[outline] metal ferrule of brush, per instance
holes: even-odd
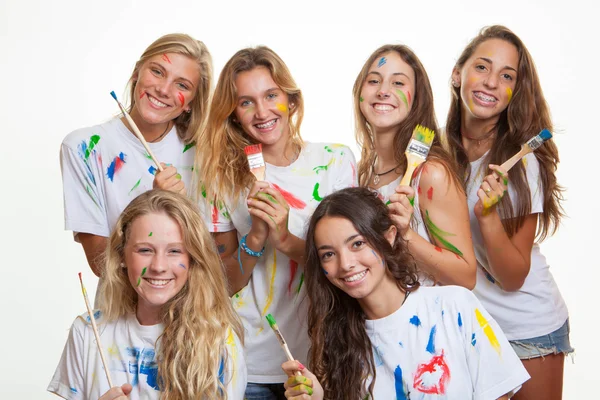
[[[425,145],[421,142],[417,140],[411,139],[411,140],[407,149],[407,153],[411,153],[416,154],[424,158],[426,158],[428,154],[430,147]]]

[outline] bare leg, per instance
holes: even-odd
[[[564,354],[561,353],[527,360],[522,360],[524,366],[532,378],[524,383],[521,389],[511,398],[515,400],[535,400],[539,399],[550,400],[562,400],[563,382]]]

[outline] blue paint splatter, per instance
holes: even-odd
[[[445,313],[445,312],[443,309],[441,313],[442,317],[443,317]]]
[[[99,310],[94,312],[93,316],[96,321],[100,318],[101,314],[101,313]],[[87,322],[91,323],[91,320],[89,314],[86,318]]]
[[[376,367],[383,365],[383,360],[382,358],[383,354],[379,348],[379,346],[375,346],[374,349],[373,354],[374,352],[374,359]]]
[[[154,166],[150,166],[148,170],[149,173],[153,175],[155,175],[157,170]]]
[[[178,265],[184,269],[187,269],[185,265],[182,263],[181,263]]]
[[[224,360],[225,359],[221,358],[219,368],[218,374],[219,380],[223,385],[224,383]]]
[[[322,270],[326,276],[327,274],[328,276],[328,273],[323,267]]]
[[[474,345],[475,347],[476,343],[475,333],[472,334],[471,343],[473,347]]]
[[[378,65],[378,67],[382,67],[387,61],[385,57],[383,57],[379,60]]]
[[[111,163],[107,169],[107,175],[110,180],[113,181],[114,177],[114,175],[120,167],[119,164],[124,163],[125,163],[125,158],[126,156],[122,151]]]
[[[434,325],[431,329],[429,339],[429,341],[425,350],[432,354],[435,354],[435,346],[434,342],[435,342],[436,329],[436,325]]]
[[[394,372],[395,386],[396,396],[396,400],[407,400],[406,393],[405,395],[402,374],[402,370],[398,364]]]
[[[418,316],[416,315],[414,315],[410,320],[409,322],[415,326],[419,327],[420,325],[421,327],[421,322]]]
[[[400,342],[398,343],[400,347],[404,348],[403,344],[404,343]]]
[[[72,387],[70,387],[70,391],[75,394],[77,394],[77,389]]]
[[[147,375],[146,383],[155,390],[159,390],[159,388],[157,380],[158,366],[155,360],[155,353],[154,349],[149,349],[129,348],[126,349],[129,356],[134,358],[128,361],[128,370],[132,375],[132,386],[139,384],[139,374]]]
[[[462,319],[460,312],[458,314],[458,324],[459,328],[462,328],[463,324]]]
[[[484,274],[488,280],[489,281],[494,284],[496,283],[496,281],[492,275],[484,268],[482,268]]]

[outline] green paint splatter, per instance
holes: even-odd
[[[178,174],[180,173],[176,174],[175,178],[179,180],[183,179],[182,178],[180,174]]]
[[[88,194],[91,198],[92,200],[98,208],[101,208],[99,204],[96,199],[96,196],[94,195],[92,190],[89,185],[86,184],[86,190]]]
[[[257,196],[262,196],[266,198],[269,201],[275,204],[279,204],[279,202],[271,195],[267,193],[263,192],[258,192]]]
[[[141,283],[141,278],[138,278],[137,285],[137,287],[139,287]]]
[[[191,148],[195,146],[195,142],[192,142],[184,146],[183,153],[184,153],[190,149]]]
[[[132,188],[129,192],[128,194],[132,194],[130,193],[134,190],[140,185],[141,181],[142,178],[140,178]]]
[[[365,101],[364,100],[364,99],[361,95],[359,98],[360,103],[361,102]]]
[[[409,202],[413,208],[414,206],[414,197],[410,198],[408,198]]]
[[[144,267],[141,274],[142,278],[144,276],[147,270],[147,267]]]
[[[326,171],[328,167],[329,166],[326,165],[322,166],[318,166],[314,168],[313,169],[314,172],[318,174],[321,171]]]
[[[389,200],[384,204],[387,206],[390,204],[391,204],[391,200]]]
[[[302,286],[303,284],[304,277],[304,273],[301,273],[299,285],[297,289],[297,293],[299,294]]]
[[[312,192],[313,198],[317,201],[322,201],[322,199],[319,195],[318,191],[319,187],[319,183],[317,182],[314,187],[313,194]]]
[[[444,238],[450,236],[456,236],[455,234],[449,233],[442,230],[435,225],[431,220],[428,213],[428,210],[426,210],[426,214],[425,223],[428,229],[429,233],[441,243],[447,250],[451,251],[456,254],[463,256],[463,253],[459,250],[453,245]]]
[[[404,92],[399,89],[396,90],[396,91],[400,98],[405,104],[407,108],[409,107],[408,102],[408,101]]]
[[[228,211],[224,211],[222,214],[224,218],[225,217],[227,219],[231,219],[231,217]]]
[[[306,387],[307,391],[307,393],[310,397],[311,395],[312,397],[313,391],[311,387]]]
[[[147,269],[147,267],[144,267],[139,278],[138,279],[137,283],[137,287],[139,287],[141,283],[141,276],[142,278],[145,274]],[[151,235],[150,233],[149,237]]]
[[[151,237],[153,234],[153,232],[150,232],[148,236],[149,237]]]
[[[84,156],[86,160],[88,159],[91,153],[95,146],[99,141],[100,140],[100,136],[98,135],[93,135],[92,137],[91,135],[90,141],[86,149],[85,154]]]
[[[332,153],[335,151],[328,146],[325,146],[324,149],[328,152]]]
[[[152,157],[147,153],[145,153],[145,157],[148,159],[152,160]]]

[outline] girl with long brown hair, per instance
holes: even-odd
[[[356,133],[356,139],[362,149],[358,170],[359,183],[378,192],[382,200],[388,203],[400,235],[406,239],[419,268],[422,283],[456,284],[471,289],[475,283],[476,263],[471,241],[465,193],[455,171],[454,162],[442,147],[434,111],[433,97],[427,73],[418,58],[406,45],[385,45],[376,50],[368,59],[356,79],[353,90]],[[417,123],[436,132],[427,161],[417,170],[412,180],[412,186],[398,186],[407,168],[405,151]]]
[[[452,72],[452,101],[448,115],[446,130],[450,151],[457,163],[467,191],[474,246],[478,264],[475,293],[499,324],[532,377],[515,399],[562,399],[562,388],[564,355],[573,351],[569,342],[568,310],[537,243],[555,232],[562,216],[562,189],[557,183],[555,173],[559,160],[557,147],[552,140],[547,142],[512,168],[509,173],[499,166],[519,150],[520,146],[544,129],[552,130],[553,126],[532,57],[523,43],[514,33],[504,26],[491,26],[483,29],[463,50]]]
[[[443,398],[460,400],[475,399],[506,399],[529,377],[498,326],[468,289],[453,285],[428,287],[419,285],[415,261],[409,252],[407,243],[398,233],[391,210],[366,188],[350,188],[336,192],[323,200],[311,218],[307,234],[306,286],[309,303],[309,334],[311,341],[310,366],[314,374],[296,361],[288,361],[282,366],[289,376],[285,386],[287,399],[392,399]],[[294,375],[299,370],[303,376]]]
[[[224,270],[213,241],[195,205],[182,195],[162,190],[151,190],[137,197],[123,211],[110,238],[104,265],[104,279],[100,287],[100,309],[94,313],[109,371],[116,386],[109,389],[88,315],[76,319],[72,326],[62,357],[48,390],[64,398],[109,400],[118,398],[141,399],[242,399],[246,384],[246,369],[242,345],[242,326],[227,296]]]

